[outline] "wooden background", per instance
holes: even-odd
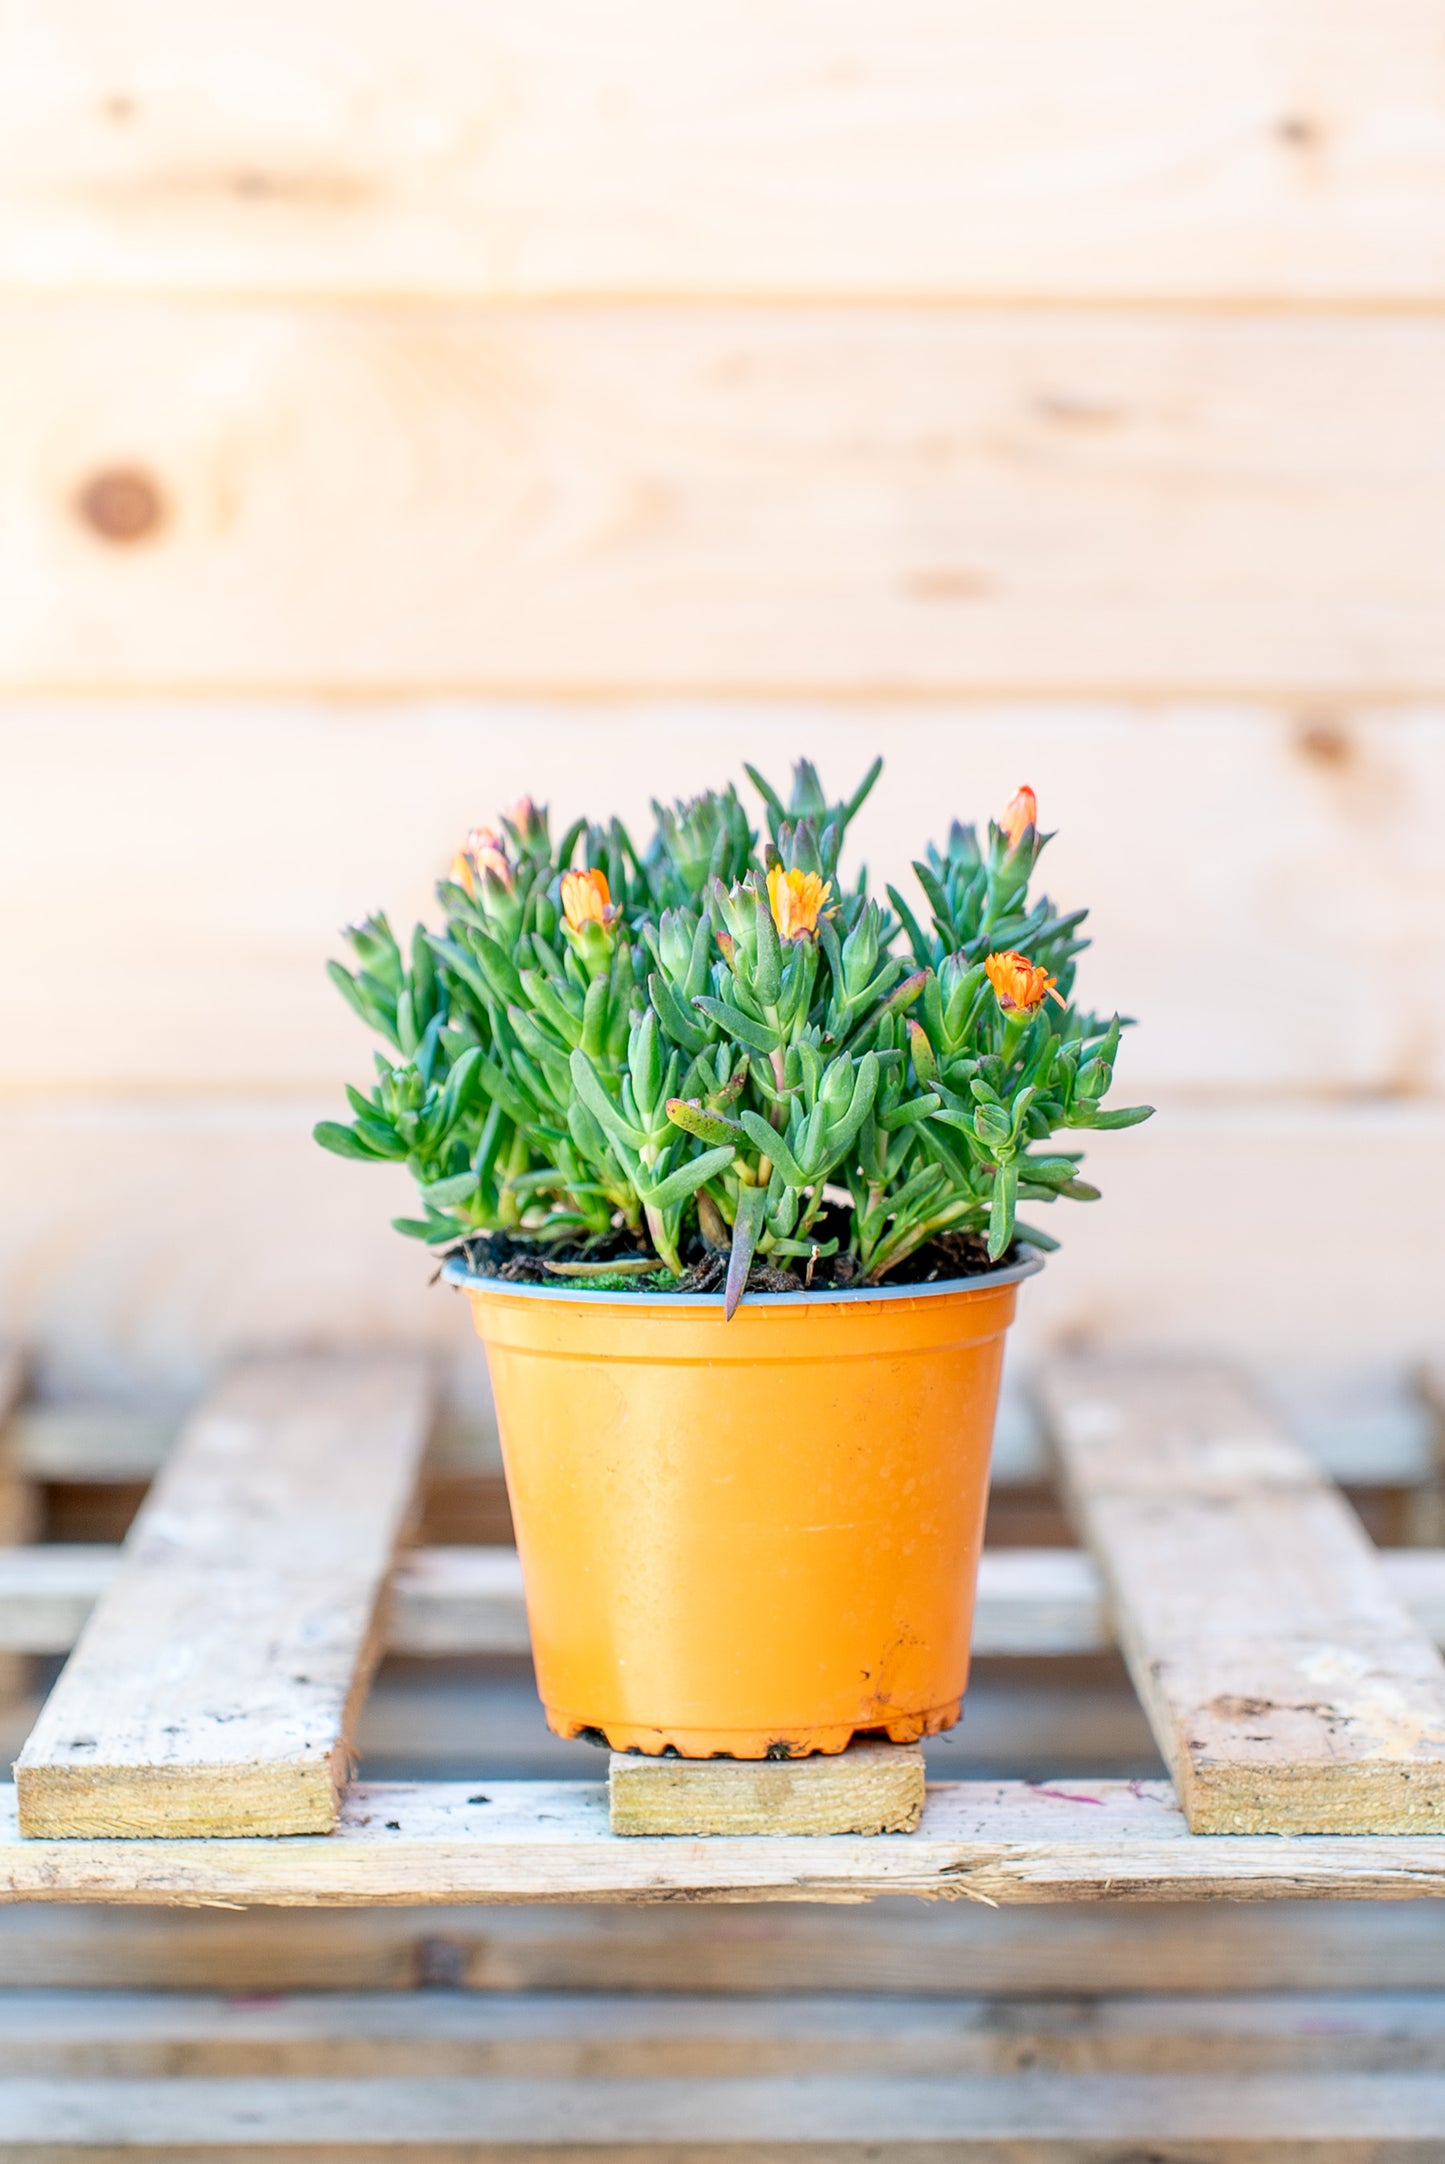
[[[258,0],[243,10],[169,0],[5,0],[0,29],[0,1330],[37,1347],[45,1390],[178,1399],[238,1345],[427,1340],[466,1356],[465,1320],[385,1222],[402,1189],[316,1152],[307,1135],[368,1049],[320,974],[340,922],[381,901],[407,920],[465,828],[528,786],[557,809],[623,808],[809,750],[841,788],[881,749],[889,768],[859,832],[870,863],[897,872],[954,810],[983,817],[1028,779],[1057,828],[1048,884],[1097,913],[1086,994],[1144,1017],[1120,1082],[1163,1108],[1150,1128],[1097,1146],[1103,1205],[1061,1219],[1067,1248],[1028,1295],[1021,1344],[1142,1341],[1221,1348],[1314,1384],[1322,1403],[1439,1342],[1445,1150],[1445,16],[1434,0],[1015,0],[696,0],[527,0]]]

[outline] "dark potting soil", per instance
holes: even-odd
[[[505,1282],[612,1291],[710,1293],[723,1291],[728,1265],[727,1253],[708,1247],[697,1233],[682,1247],[684,1270],[681,1277],[662,1267],[638,1269],[648,1250],[635,1236],[620,1230],[582,1241],[539,1242],[501,1232],[479,1234],[449,1250],[445,1259],[463,1261],[473,1273]],[[974,1235],[946,1231],[887,1272],[884,1286],[924,1284],[984,1274],[1021,1258],[1016,1244],[999,1263],[990,1262],[984,1241]],[[861,1289],[863,1281],[856,1259],[845,1251],[815,1259],[809,1279],[807,1262],[799,1257],[782,1268],[764,1259],[753,1262],[746,1289],[755,1293]],[[821,1245],[848,1232],[848,1212],[827,1204],[815,1227]]]

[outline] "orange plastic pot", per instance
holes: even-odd
[[[725,1323],[720,1298],[666,1298],[508,1285],[449,1266],[445,1275],[466,1289],[489,1361],[526,1597],[537,1681],[551,1729],[649,1753],[753,1758],[839,1752],[861,1730],[908,1742],[956,1722],[968,1674],[972,1615],[1004,1334],[1013,1316],[1018,1281],[1040,1265],[1031,1260],[984,1278],[877,1292],[752,1297]]]

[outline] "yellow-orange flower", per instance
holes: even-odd
[[[597,867],[581,871],[572,871],[564,874],[561,881],[561,900],[566,921],[574,931],[581,931],[589,922],[607,926],[612,923],[615,913],[611,905],[609,884],[603,871]]]
[[[1010,854],[1018,848],[1028,827],[1037,825],[1037,800],[1032,788],[1024,784],[1018,790],[1005,809],[999,822],[1001,829],[1008,838]]]
[[[1063,1008],[1067,1004],[1056,988],[1056,979],[1016,950],[1005,950],[990,955],[985,962],[986,973],[1005,1012],[1032,1016],[1047,997]]]
[[[767,887],[772,915],[781,940],[792,941],[816,934],[817,926],[830,892],[829,884],[816,872],[784,869],[776,864],[767,873]]]

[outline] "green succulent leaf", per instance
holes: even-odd
[[[695,1008],[713,1021],[736,1041],[757,1052],[769,1055],[779,1046],[777,1032],[765,1023],[753,1019],[726,1001],[707,995],[700,995],[692,1003]]]
[[[1110,1131],[1124,1129],[1139,1125],[1153,1116],[1155,1108],[1151,1106],[1132,1106],[1094,1113],[1087,1121],[1089,1128],[1098,1131]]]
[[[701,1052],[709,1040],[707,1032],[701,1027],[696,1017],[685,1009],[670,985],[660,973],[655,972],[648,977],[649,998],[659,1020],[671,1039],[694,1057]]]
[[[655,1209],[669,1209],[690,1197],[709,1180],[718,1177],[730,1167],[735,1155],[734,1146],[730,1143],[706,1151],[673,1171],[660,1182],[644,1191],[644,1199]]]
[[[337,1122],[321,1121],[312,1128],[313,1140],[325,1149],[336,1155],[367,1163],[384,1162],[384,1156],[361,1141],[351,1128]]]
[[[995,1179],[989,1214],[987,1251],[991,1261],[999,1261],[1013,1240],[1018,1182],[1017,1166],[1008,1164],[1000,1166]]]
[[[666,1110],[669,1120],[680,1129],[712,1145],[719,1146],[726,1145],[731,1153],[745,1136],[746,1131],[739,1123],[696,1102],[672,1098],[667,1101]]]
[[[639,1151],[646,1146],[647,1136],[624,1117],[619,1107],[612,1101],[585,1052],[579,1048],[571,1054],[570,1069],[573,1084],[579,1097],[605,1131],[630,1151]]]
[[[725,1320],[731,1320],[742,1297],[766,1215],[767,1191],[761,1186],[742,1187],[739,1193],[725,1287]]]
[[[478,1183],[476,1173],[469,1168],[466,1172],[421,1185],[419,1192],[428,1205],[439,1210],[450,1208],[471,1198],[477,1191]]]
[[[755,1112],[748,1110],[740,1114],[741,1124],[748,1138],[765,1158],[778,1168],[784,1180],[790,1187],[801,1188],[810,1184],[809,1177],[799,1166],[784,1136]]]

